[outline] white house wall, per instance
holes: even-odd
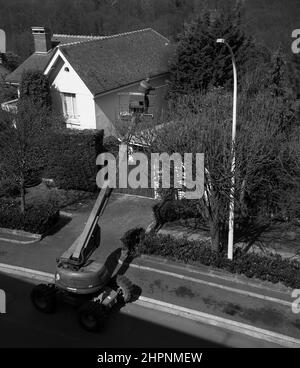
[[[51,89],[53,101],[57,109],[62,109],[62,103],[60,93],[72,93],[76,95],[76,101],[77,113],[80,125],[73,126],[79,129],[96,129],[96,120],[94,102],[93,95],[72,67],[63,56],[62,59],[64,62],[62,66],[58,63],[57,67],[60,68],[57,74],[51,84]],[[68,71],[65,70],[66,66],[70,70]]]
[[[115,131],[114,125],[118,118],[119,111],[120,99],[119,93],[136,92],[138,91],[139,83],[134,84],[128,87],[121,88],[112,92],[100,95],[95,97],[95,104],[96,126],[97,129],[104,129],[105,136],[114,135]],[[156,118],[161,112],[164,106],[164,97],[166,90],[166,76],[160,76],[162,77],[153,78],[150,82],[153,87],[158,87],[165,86],[161,88],[156,88],[158,89],[152,92],[156,95],[154,99],[155,105],[154,109]]]

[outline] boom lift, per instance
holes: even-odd
[[[54,283],[48,284],[40,284],[34,287],[31,293],[31,299],[35,307],[40,311],[46,313],[50,313],[54,312],[58,298],[75,306],[79,306],[78,315],[79,324],[85,329],[91,331],[98,331],[102,326],[107,309],[108,310],[119,301],[126,303],[132,299],[133,289],[133,285],[129,279],[123,275],[118,275],[115,283],[112,282],[111,275],[106,266],[97,262],[90,257],[100,244],[100,227],[98,223],[101,216],[104,212],[110,197],[113,190],[109,185],[108,179],[102,187],[84,228],[82,232],[69,249],[65,251],[57,261],[57,266]],[[140,118],[141,114],[134,114],[132,118],[129,133],[123,143],[127,143],[129,141],[133,131]],[[125,150],[124,155],[128,154]]]

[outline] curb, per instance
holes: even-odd
[[[281,284],[278,287],[273,284],[267,285],[262,281],[256,278],[257,282],[252,281],[248,280],[244,280],[245,276],[242,279],[240,275],[236,274],[227,273],[224,271],[213,268],[209,268],[208,266],[195,266],[191,264],[186,264],[169,260],[162,257],[156,256],[151,256],[143,254],[139,257],[143,260],[152,262],[158,265],[163,264],[171,267],[180,271],[180,270],[189,271],[189,272],[206,276],[213,277],[230,282],[234,282],[239,284],[273,292],[277,292],[286,294],[291,295],[293,289],[288,287]],[[139,259],[139,258],[136,258],[137,264]],[[207,268],[207,270],[204,269]]]
[[[42,234],[38,234],[27,232],[22,230],[18,230],[5,228],[0,228],[0,232],[12,235],[18,236],[22,236],[30,238],[34,238],[31,240],[21,240],[11,239],[3,237],[0,237],[0,241],[3,241],[11,243],[24,245],[37,243],[47,236],[47,234],[55,229],[58,225],[60,220],[58,220],[53,226],[44,233]],[[60,212],[59,216],[63,216],[69,218],[73,218],[74,215],[71,213],[63,211],[58,211]]]
[[[17,276],[20,276],[41,281],[47,282],[51,282],[55,279],[53,274],[27,268],[0,263],[0,270],[1,272]]]
[[[175,305],[144,297],[140,297],[135,303],[146,308],[152,308],[175,315],[186,318],[216,327],[222,328],[258,339],[281,345],[281,346],[291,348],[300,348],[300,340],[292,337],[256,327],[224,318],[190,309]]]
[[[69,212],[61,211],[60,209],[60,215],[70,218],[73,218],[74,216],[74,214]]]
[[[125,263],[128,267],[136,268],[141,270],[159,273],[160,274],[169,276],[177,278],[183,280],[206,285],[236,293],[238,294],[256,298],[259,299],[272,302],[286,306],[291,308],[292,302],[282,299],[271,297],[265,295],[252,292],[223,285],[208,281],[206,281],[187,276],[172,272],[162,270],[151,267],[129,263],[123,262],[119,259],[119,264],[121,265]]]
[[[10,239],[2,237],[0,237],[0,241],[4,241],[17,244],[32,244],[41,240],[42,236],[42,234],[36,234],[28,232],[21,230],[17,230],[4,228],[0,228],[0,232],[4,233],[11,235],[28,237],[29,238],[34,238],[31,240],[24,241],[22,240]]]
[[[154,309],[171,314],[203,323],[209,325],[221,328],[262,340],[274,343],[284,347],[295,348],[300,348],[300,340],[292,337],[256,327],[228,319],[190,309],[176,305],[141,296],[134,303],[143,307]],[[21,267],[4,264],[0,264],[0,270],[3,272],[27,277],[41,281],[50,282],[54,280],[54,275],[49,273],[43,272]]]
[[[115,192],[115,194],[119,195],[132,197],[144,199],[148,199],[151,200],[156,201],[159,200],[152,197],[143,196],[139,195],[130,194],[119,192]]]

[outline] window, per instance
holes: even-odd
[[[76,95],[71,93],[62,93],[63,112],[66,117],[72,119],[76,119],[78,118],[77,114],[76,101]]]

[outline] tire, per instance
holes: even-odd
[[[126,276],[122,275],[118,275],[116,279],[117,286],[120,288],[122,296],[123,301],[126,303],[130,302],[132,300],[133,294],[133,285],[132,283]]]
[[[89,301],[79,308],[78,315],[78,321],[81,327],[86,330],[90,332],[97,332],[102,329],[104,322],[105,315],[105,311],[103,307],[98,303],[91,301]]]
[[[48,284],[40,284],[36,286],[35,286],[31,293],[31,300],[36,309],[44,313],[52,313],[55,311],[56,307],[56,292],[55,285],[51,284],[47,285]]]

